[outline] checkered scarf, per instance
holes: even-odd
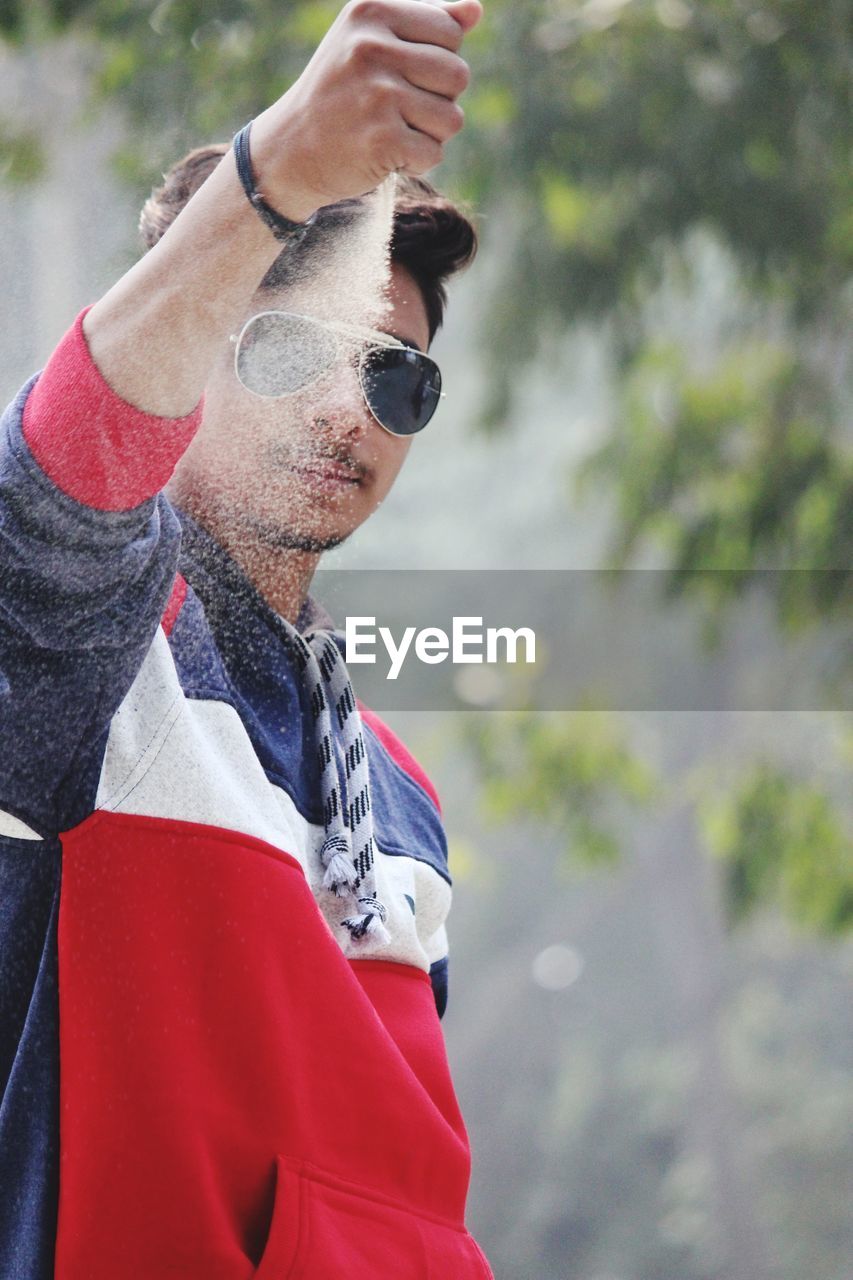
[[[282,618],[310,705],[320,778],[325,832],[321,855],[325,870],[323,886],[338,896],[352,898],[356,910],[341,921],[355,941],[369,936],[374,943],[385,944],[391,941],[384,923],[388,912],[376,894],[374,845],[368,762],[360,716],[349,675],[332,633],[318,629],[305,636]],[[338,762],[339,748],[344,762],[344,787],[342,791]],[[340,733],[340,749],[332,726],[333,715]]]

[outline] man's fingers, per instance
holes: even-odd
[[[464,121],[464,114],[461,107],[444,97],[415,88],[409,88],[406,92],[401,111],[403,118],[408,126],[442,144],[457,134],[462,128]]]
[[[460,5],[476,3],[476,0],[458,0],[456,5],[438,3],[434,0],[353,0],[349,13],[353,19],[366,25],[381,25],[403,41],[435,45],[457,53],[465,34],[464,27],[454,18],[452,10]]]
[[[440,143],[423,133],[411,128],[401,145],[401,153],[398,162],[394,167],[397,172],[420,175],[439,165],[442,159],[442,148]]]
[[[470,74],[467,64],[459,57],[446,50],[427,45],[397,45],[400,55],[398,70],[408,83],[420,89],[453,100],[460,96],[468,86]]]
[[[483,16],[483,7],[479,0],[455,0],[451,3],[444,4],[442,0],[421,0],[422,3],[442,4],[446,11],[462,29],[464,35],[475,27]]]

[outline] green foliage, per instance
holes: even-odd
[[[517,216],[502,223],[504,273],[485,315],[483,350],[493,353],[484,422],[500,426],[511,409],[516,369],[533,358],[552,331],[580,319],[601,318],[612,337],[625,408],[586,473],[616,498],[612,562],[622,565],[654,546],[671,571],[670,593],[709,591],[712,610],[746,592],[763,569],[782,570],[771,585],[783,625],[798,626],[840,617],[849,605],[849,568],[853,554],[853,471],[846,432],[851,394],[848,348],[853,240],[849,68],[853,51],[853,4],[844,0],[824,8],[802,0],[717,0],[713,5],[670,0],[592,0],[584,5],[494,2],[474,64],[493,90],[515,95],[513,122],[473,130],[462,137],[452,160],[477,176],[479,198],[488,209],[499,197]],[[697,230],[724,248],[750,297],[764,304],[721,353],[703,352],[701,366],[680,334],[663,344],[643,316],[674,257],[687,273]],[[784,337],[768,339],[766,317]]]
[[[118,97],[128,110],[137,130],[153,132],[163,125],[182,120],[186,131],[200,141],[228,131],[273,101],[299,73],[334,18],[339,6],[332,3],[305,3],[298,0],[218,0],[213,5],[204,0],[90,4],[84,28],[99,37],[103,60],[97,87],[104,96]]]
[[[848,933],[853,925],[853,840],[832,800],[824,792],[768,763],[753,765],[732,791],[704,805],[704,828],[711,847],[725,862],[729,906],[735,920],[769,903],[775,903],[794,921],[805,928],[828,934]]]
[[[35,181],[44,173],[45,159],[43,146],[37,134],[27,128],[22,128],[0,120],[0,179],[14,185],[22,185]]]
[[[849,84],[850,2],[839,0],[825,8],[803,0],[765,0],[760,8],[734,0],[699,5],[663,0],[558,5],[549,0],[491,0],[484,21],[465,47],[477,74],[469,99],[469,128],[453,151],[452,165],[473,177],[484,205],[504,200],[508,191],[533,192],[538,216],[522,233],[544,235],[550,263],[560,271],[551,290],[554,302],[569,315],[617,304],[635,275],[648,266],[648,251],[656,236],[676,237],[699,221],[713,225],[762,278],[781,274],[805,305],[823,304],[827,290],[837,288],[839,261],[850,263]],[[263,107],[302,66],[339,9],[338,3],[261,0],[41,0],[24,5],[0,0],[0,31],[20,39],[35,14],[54,27],[68,26],[97,38],[105,54],[101,87],[125,100],[139,124],[155,131],[165,120],[183,119],[198,136]],[[585,208],[590,201],[598,214],[578,239],[562,217],[553,218],[554,194],[565,186]]]
[[[731,0],[706,5],[657,0],[557,5],[535,0],[492,0],[474,58],[476,74],[516,103],[511,126],[481,122],[461,138],[450,163],[477,174],[479,197],[486,206],[517,191],[524,197],[525,218],[513,236],[512,257],[530,240],[536,243],[524,291],[508,281],[498,298],[517,323],[545,333],[555,314],[565,319],[617,313],[628,322],[632,298],[656,280],[662,243],[676,243],[698,225],[709,228],[732,250],[755,286],[783,292],[800,316],[813,316],[838,294],[851,265],[849,69],[853,6],[846,0],[827,8],[802,0],[766,0],[760,7]]]
[[[33,36],[42,37],[49,36],[65,29],[72,20],[89,18],[93,6],[90,0],[0,0],[0,37],[17,42]]]
[[[616,488],[619,526],[612,550],[613,563],[623,567],[647,538],[665,547],[673,593],[700,588],[714,609],[741,594],[769,568],[784,569],[774,582],[780,621],[790,629],[850,613],[850,563],[853,540],[853,457],[834,433],[826,412],[826,395],[804,359],[762,337],[754,336],[726,351],[711,371],[690,368],[683,347],[653,345],[640,351],[627,372],[619,428],[588,461],[583,479],[605,478]],[[735,571],[707,574],[707,568]]]
[[[485,19],[465,45],[475,75],[465,102],[468,127],[450,149],[442,180],[482,209],[486,239],[500,253],[501,275],[482,309],[480,340],[489,371],[483,421],[496,427],[506,421],[519,368],[535,359],[543,342],[577,321],[601,320],[612,342],[625,409],[586,473],[615,496],[614,562],[623,565],[653,544],[665,553],[672,593],[703,590],[716,612],[768,568],[780,570],[772,585],[782,623],[800,625],[840,619],[849,603],[853,477],[844,426],[850,403],[850,274],[853,257],[850,84],[853,0],[584,0],[488,0]],[[133,135],[118,157],[121,169],[140,189],[188,146],[228,135],[282,92],[299,73],[340,7],[334,0],[0,0],[0,36],[25,45],[70,28],[90,47],[98,95],[125,107]],[[598,806],[640,798],[649,782],[610,729],[591,717],[490,717],[469,720],[469,741],[480,763],[492,812],[505,819],[526,814],[553,826],[575,854],[593,862],[612,859],[618,845]],[[765,775],[750,797],[736,793],[730,830],[750,829],[729,857],[749,892],[795,896],[798,917],[822,929],[839,928],[832,904],[805,906],[793,852],[811,838],[834,867],[841,850],[838,820],[797,788],[776,786]],[[756,310],[725,345],[698,360],[685,338],[651,332],[644,311],[675,257],[687,271],[697,230],[724,248]],[[28,131],[0,136],[0,171],[14,180],[37,176],[41,154]],[[779,839],[778,869],[755,831],[773,827]]]
[[[484,20],[465,45],[475,76],[466,103],[468,127],[451,149],[445,174],[490,213],[514,208],[512,225],[499,224],[507,273],[485,313],[484,350],[498,350],[489,416],[497,422],[508,408],[513,369],[530,358],[554,321],[615,314],[630,325],[632,301],[656,280],[663,243],[676,243],[699,224],[713,230],[759,287],[782,290],[799,316],[814,316],[838,296],[852,259],[849,81],[852,0],[817,7],[809,0],[764,0],[760,7],[737,0],[700,4],[677,0],[593,0],[581,5],[548,0],[490,0]],[[267,104],[297,76],[338,10],[338,3],[273,0],[43,0],[24,6],[0,0],[0,31],[19,39],[42,17],[41,30],[66,25],[97,42],[100,92],[126,106],[145,149],[169,161],[180,133],[181,146],[224,135]]]
[[[586,712],[575,714],[525,712],[466,714],[461,733],[480,773],[484,808],[491,821],[534,820],[555,831],[564,854],[573,860],[591,865],[612,864],[619,855],[619,844],[612,820],[615,806],[647,802],[655,791],[651,772],[631,750],[611,718],[599,713]]]

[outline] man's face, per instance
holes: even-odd
[[[411,445],[411,438],[392,436],[377,423],[364,402],[357,375],[357,350],[342,346],[340,360],[315,383],[281,399],[263,400],[245,389],[236,378],[232,343],[215,366],[206,389],[203,426],[180,466],[174,486],[179,503],[185,498],[190,510],[216,533],[228,532],[229,545],[243,536],[266,545],[320,551],[340,543],[375,511],[392,486]],[[406,269],[393,265],[390,308],[377,327],[426,352],[429,340],[428,318],[420,290]],[[323,319],[336,320],[334,297],[321,300],[298,287],[256,293],[249,316],[268,309],[301,312]]]

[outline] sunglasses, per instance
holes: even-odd
[[[442,396],[440,370],[434,361],[416,348],[389,335],[373,330],[284,311],[266,311],[253,316],[235,338],[235,373],[242,386],[252,394],[269,400],[289,396],[315,383],[343,357],[357,357],[358,378],[365,404],[378,424],[392,435],[406,437],[421,431],[431,419]]]

